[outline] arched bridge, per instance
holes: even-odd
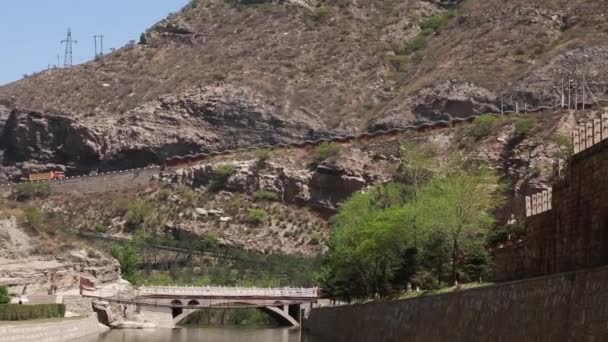
[[[98,289],[88,286],[81,286],[81,294],[85,297],[95,298],[110,302],[147,307],[147,312],[154,312],[155,320],[163,326],[172,326],[179,323],[196,311],[202,309],[232,309],[257,308],[271,315],[280,323],[290,326],[299,326],[301,317],[301,305],[316,303],[319,297],[319,288],[296,288],[286,287],[282,288],[206,287],[158,286],[142,287],[132,292],[122,292],[114,290]],[[158,322],[159,318],[166,322]],[[162,312],[166,315],[158,315]],[[171,320],[170,324],[165,320]]]

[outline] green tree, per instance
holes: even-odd
[[[418,200],[418,223],[424,227],[427,233],[431,232],[443,237],[450,242],[452,262],[452,281],[458,282],[458,264],[462,262],[463,254],[475,242],[484,241],[494,222],[492,213],[502,202],[501,190],[498,177],[495,171],[484,165],[465,165],[462,160],[455,160],[451,164],[446,174],[435,178],[421,191],[421,195]]]
[[[425,144],[419,145],[409,142],[411,143],[405,143],[400,146],[400,163],[397,172],[397,179],[411,185],[413,190],[414,197],[417,197],[420,186],[429,180],[437,170],[439,164],[435,161],[436,151],[432,144]]]
[[[377,186],[364,193],[360,193],[355,195],[345,203],[340,211],[332,220],[332,234],[330,242],[330,253],[323,270],[319,274],[319,280],[334,290],[335,294],[348,299],[347,293],[364,296],[387,295],[391,292],[393,278],[400,268],[403,253],[412,237],[407,230],[408,210],[403,205],[410,197],[409,187],[394,183],[390,183],[385,185]],[[361,288],[356,288],[357,283]]]
[[[6,304],[10,303],[10,298],[8,288],[5,286],[0,286],[0,304]]]
[[[132,242],[123,246],[115,245],[111,246],[111,255],[119,262],[121,269],[121,273],[123,278],[135,285],[140,284],[140,276],[137,268],[139,261],[139,249],[136,242]]]

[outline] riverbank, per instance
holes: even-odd
[[[0,340],[3,342],[59,342],[76,341],[88,336],[98,335],[105,332],[109,331],[109,328],[99,323],[96,317],[92,317],[64,319],[60,320],[37,320],[18,322],[2,322],[0,325]]]
[[[393,301],[377,302],[348,306],[315,308],[303,324],[304,330],[322,341],[348,342],[441,341],[484,341],[493,340],[516,341],[581,341],[593,336],[598,340],[608,340],[608,330],[605,323],[608,319],[608,298],[602,294],[608,282],[608,267],[598,268],[493,285],[455,292]]]

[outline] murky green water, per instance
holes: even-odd
[[[113,330],[101,336],[84,339],[82,342],[189,342],[193,341],[210,342],[317,342],[310,338],[305,337],[301,339],[299,330],[279,329],[251,329],[229,328],[218,329],[214,328],[189,328],[173,329],[128,330]]]

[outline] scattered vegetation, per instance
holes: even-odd
[[[126,214],[126,228],[130,231],[134,231],[142,226],[147,217],[149,217],[154,210],[154,206],[149,201],[141,199],[137,199],[128,206],[128,210]]]
[[[525,117],[521,117],[523,118],[518,118],[515,123],[515,130],[514,134],[518,137],[522,138],[528,136],[530,133],[534,128],[536,124],[536,122],[533,118]]]
[[[332,8],[330,6],[326,5],[321,5],[321,6],[311,9],[306,12],[306,16],[310,18],[316,22],[320,22],[324,20],[330,16],[332,12]]]
[[[257,201],[276,201],[280,198],[279,197],[278,193],[271,191],[263,189],[262,189],[255,191],[253,194],[253,198]]]
[[[29,207],[24,210],[22,225],[31,231],[38,234],[46,230],[44,215],[42,211],[37,207]]]
[[[207,239],[198,241],[194,240],[177,240],[162,238],[158,236],[148,236],[144,241],[149,244],[164,245],[186,249],[196,252],[211,252],[217,255],[222,255],[222,262],[217,264],[211,263],[204,268],[190,267],[183,265],[179,268],[168,266],[167,268],[154,271],[145,268],[141,276],[143,285],[159,285],[186,284],[196,286],[214,285],[231,286],[258,286],[262,287],[293,286],[314,286],[313,274],[319,269],[320,259],[293,255],[277,254],[264,254],[252,251],[222,246]]]
[[[557,133],[552,136],[551,140],[558,145],[560,150],[555,157],[562,159],[566,159],[571,157],[574,153],[574,147],[573,143],[572,138],[564,134]]]
[[[65,304],[47,304],[29,305],[9,304],[0,305],[0,321],[16,321],[51,318],[59,318],[65,316]]]
[[[432,16],[423,21],[421,25],[421,31],[413,38],[406,42],[399,44],[395,44],[394,51],[397,55],[411,55],[424,47],[426,43],[427,37],[442,30],[449,22],[453,18],[457,15],[457,11],[446,11],[444,13]]]
[[[466,131],[466,135],[476,141],[478,141],[494,133],[497,128],[502,122],[502,118],[495,115],[487,114],[479,117],[475,119],[470,128]]]
[[[248,214],[247,216],[249,221],[255,224],[259,224],[265,221],[266,217],[266,212],[261,209],[257,209],[253,208],[255,209],[249,209]]]
[[[269,149],[259,149],[255,151],[255,155],[258,160],[258,161],[263,162],[267,161],[269,159],[271,152],[271,150]]]
[[[222,164],[217,166],[213,171],[211,177],[208,187],[209,190],[216,192],[221,190],[225,188],[226,183],[230,177],[235,171],[235,167],[231,165],[226,164]]]
[[[338,143],[332,142],[325,142],[317,146],[314,153],[314,162],[318,163],[322,162],[332,157],[338,156],[341,151],[341,147]]]
[[[17,200],[22,202],[31,200],[36,199],[42,199],[48,197],[50,194],[50,187],[48,183],[41,182],[43,183],[23,182],[25,183],[20,183],[15,186],[14,195]]]
[[[97,232],[102,234],[107,233],[108,229],[107,225],[106,225],[102,223],[98,223],[95,225],[95,229]]]

